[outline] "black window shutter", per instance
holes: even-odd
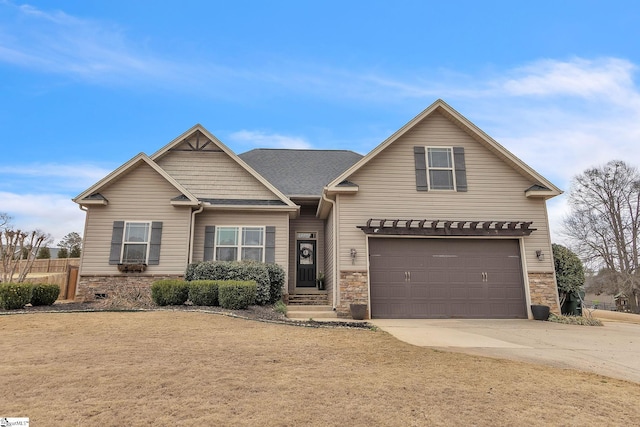
[[[162,232],[162,222],[152,222],[150,244],[148,265],[159,265],[160,256],[160,252]]]
[[[425,146],[415,146],[414,149],[415,173],[416,173],[416,191],[428,191],[427,176],[427,172],[425,152]]]
[[[212,261],[214,258],[214,253],[215,231],[215,226],[206,226],[205,229],[204,250],[203,261]]]
[[[120,259],[123,239],[124,221],[114,221],[113,226],[109,263],[111,265],[116,265],[120,263]]]
[[[275,240],[276,226],[266,226],[265,247],[265,263],[275,263]]]
[[[467,192],[467,184],[466,171],[465,160],[464,147],[453,147],[454,161],[455,165],[456,191],[461,192]]]

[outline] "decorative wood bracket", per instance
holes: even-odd
[[[439,220],[391,219],[371,219],[367,220],[366,225],[358,226],[365,234],[380,235],[438,236],[528,236],[537,229],[531,227],[532,221],[489,221],[449,220],[443,221]]]

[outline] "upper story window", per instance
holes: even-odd
[[[232,227],[222,226],[216,228],[215,251],[215,260],[220,261],[233,261],[250,260],[264,262],[265,242],[265,227],[244,227],[236,226]]]
[[[125,222],[121,261],[124,263],[147,263],[149,251],[151,222]]]
[[[452,190],[456,189],[454,159],[452,147],[427,147],[427,158],[428,180],[429,190]]]
[[[414,146],[414,155],[416,186],[416,191],[426,192],[432,190],[438,191],[443,190],[462,192],[468,192],[466,171],[465,152],[464,147],[436,147]]]

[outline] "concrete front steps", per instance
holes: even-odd
[[[310,290],[303,293],[290,294],[288,299],[287,312],[287,317],[291,319],[301,320],[318,319],[337,319],[337,314],[329,303],[328,293],[320,291]]]

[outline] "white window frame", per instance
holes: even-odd
[[[245,248],[257,248],[261,249],[261,258],[258,262],[265,262],[266,248],[266,226],[256,225],[246,225],[242,226],[236,225],[227,225],[223,226],[216,226],[214,240],[213,257],[214,261],[218,261],[218,248],[236,248],[236,257],[235,261],[242,261],[242,250]],[[245,245],[242,243],[243,239],[243,234],[246,229],[260,229],[262,235],[261,239],[262,243],[261,245]],[[237,240],[235,245],[222,245],[218,244],[218,238],[220,231],[225,230],[226,229],[236,229]]]
[[[150,250],[150,246],[152,229],[152,221],[125,221],[124,223],[122,241],[120,259],[120,263],[131,264],[137,263],[137,261],[124,260],[125,253],[125,249],[127,245],[145,245],[145,255],[143,263],[148,264]],[[145,224],[147,227],[147,237],[146,241],[141,242],[137,241],[127,241],[127,229],[130,224]]]
[[[453,150],[453,146],[427,146],[425,148],[426,164],[427,174],[427,179],[428,187],[430,191],[456,191],[457,185],[456,181],[455,164],[455,159]],[[441,150],[446,149],[449,153],[451,161],[451,167],[431,167],[429,160],[429,150],[436,149]],[[450,171],[452,176],[452,188],[434,188],[432,187],[430,171]]]

